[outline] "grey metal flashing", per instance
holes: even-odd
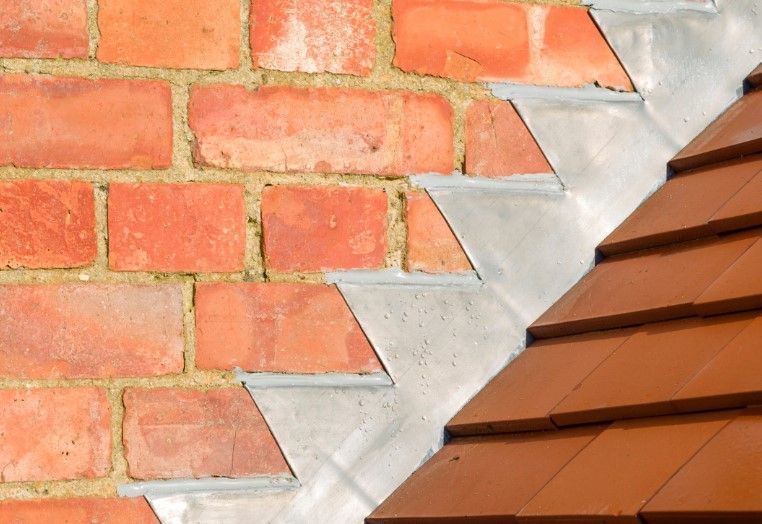
[[[441,190],[486,191],[492,192],[499,191],[504,191],[516,193],[536,193],[559,194],[564,191],[563,185],[558,177],[553,173],[546,174],[517,174],[502,178],[493,178],[470,176],[465,176],[461,174],[446,175],[428,174],[412,176],[409,180],[413,186],[425,189],[430,192]]]
[[[236,368],[235,373],[237,379],[241,381],[248,389],[277,388],[361,387],[385,387],[392,386],[393,382],[388,374],[381,372],[365,374],[332,373],[312,374],[252,373],[248,373]]]
[[[555,100],[589,102],[642,102],[642,97],[636,92],[617,91],[592,85],[574,88],[528,85],[508,83],[487,83],[486,86],[492,93],[496,97],[503,100],[534,99],[545,100]]]
[[[298,480],[291,475],[280,475],[246,478],[230,478],[214,477],[195,479],[181,479],[146,481],[119,485],[117,489],[118,495],[124,497],[153,496],[172,494],[197,492],[248,491],[294,490],[299,486]]]
[[[477,273],[473,271],[459,273],[433,274],[421,272],[406,272],[396,269],[386,270],[355,270],[331,272],[325,274],[325,281],[329,284],[351,284],[373,286],[435,287],[479,287],[483,285]]]
[[[605,10],[635,14],[671,13],[679,11],[694,11],[716,13],[718,8],[713,0],[600,0],[582,0],[582,4],[591,7],[592,9]]]

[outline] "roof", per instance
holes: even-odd
[[[746,78],[748,92],[668,163],[675,175],[598,246],[603,260],[528,329],[535,341],[462,409],[446,427],[453,438],[369,516],[368,523],[560,521],[567,522],[717,522],[762,521],[762,406],[762,369],[762,86],[761,67]]]

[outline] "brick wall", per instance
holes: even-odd
[[[330,372],[366,373],[384,370],[336,287],[324,284],[325,271],[394,268],[435,273],[470,271],[470,264],[430,197],[410,185],[409,174],[462,172],[487,178],[553,171],[512,104],[491,98],[482,81],[503,81],[572,87],[595,83],[613,89],[631,90],[629,80],[585,9],[570,1],[416,0],[4,0],[0,16],[0,433],[0,521],[19,515],[24,523],[44,515],[99,522],[149,522],[154,519],[145,502],[114,498],[117,485],[143,479],[215,476],[242,477],[288,473],[288,468],[256,405],[235,380],[232,370],[308,373]]]

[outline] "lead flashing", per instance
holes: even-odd
[[[666,13],[670,13],[678,11],[695,11],[711,13],[717,13],[717,8],[713,0],[706,0],[702,2],[687,0],[652,0],[648,1],[632,0],[582,0],[582,4],[590,7],[594,9],[637,14]]]
[[[573,88],[515,84],[511,83],[487,83],[486,86],[494,96],[503,100],[529,99],[575,101],[586,102],[642,102],[643,98],[638,92],[617,91],[596,86],[591,84],[586,86]]]
[[[404,272],[397,269],[387,270],[356,270],[325,273],[325,281],[329,284],[342,284],[367,285],[437,287],[468,287],[481,288],[483,284],[476,272],[472,271],[460,273],[438,274],[432,274],[421,272]]]
[[[392,386],[393,382],[389,375],[383,372],[364,374],[332,373],[314,374],[291,374],[269,373],[248,373],[235,369],[236,378],[242,382],[249,389],[312,387],[316,388],[337,387],[385,387]]]
[[[445,190],[483,191],[503,191],[515,193],[527,193],[560,194],[564,192],[564,186],[558,177],[553,173],[545,174],[520,174],[508,176],[504,178],[493,178],[465,176],[461,174],[455,174],[448,176],[432,174],[417,175],[410,178],[411,184],[415,187],[423,188],[430,192]]]
[[[282,491],[296,489],[300,484],[295,477],[289,475],[277,476],[258,477],[248,478],[228,478],[214,477],[195,479],[180,479],[147,481],[118,485],[117,494],[123,497],[131,497],[161,495],[167,495],[196,492],[249,491]]]

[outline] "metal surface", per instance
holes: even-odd
[[[593,15],[646,101],[621,102],[526,98],[513,101],[565,186],[565,192],[477,191],[455,187],[429,187],[429,191],[463,245],[484,285],[466,286],[338,282],[340,288],[396,385],[384,387],[267,388],[250,390],[302,486],[286,493],[210,493],[149,497],[151,505],[164,522],[303,522],[358,523],[443,443],[443,427],[450,417],[525,345],[525,327],[593,266],[594,246],[665,180],[665,162],[740,94],[741,80],[758,63],[762,44],[762,0],[729,0],[718,3],[718,15],[696,11],[639,15],[610,11],[595,11]]]

